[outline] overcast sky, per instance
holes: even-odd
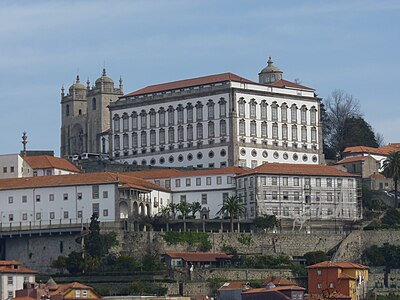
[[[28,149],[49,149],[59,153],[60,139],[60,89],[63,83],[68,90],[78,72],[84,82],[88,77],[92,83],[100,76],[104,63],[109,76],[116,82],[122,75],[125,93],[153,84],[225,72],[230,72],[256,81],[270,54],[276,64],[284,71],[284,78],[288,80],[299,78],[304,85],[315,88],[319,96],[325,98],[335,89],[342,89],[359,99],[364,116],[374,129],[383,134],[386,143],[399,142],[400,114],[399,72],[400,68],[400,1],[265,1],[172,0],[120,1],[0,1],[0,121],[0,154],[20,152],[22,131],[28,131]]]

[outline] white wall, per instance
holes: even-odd
[[[15,295],[15,291],[23,289],[24,278],[26,278],[28,282],[33,283],[35,282],[35,276],[31,274],[27,274],[5,273],[1,273],[0,276],[0,299],[3,300],[10,299],[9,296],[9,292],[13,292],[13,298]],[[12,284],[8,284],[8,277],[13,277],[13,282]]]

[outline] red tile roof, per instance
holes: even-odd
[[[380,155],[385,156],[392,152],[396,152],[400,151],[400,143],[393,143],[388,145],[378,148],[363,146],[359,146],[349,147],[345,148],[343,152],[346,153],[364,153]]]
[[[23,157],[23,158],[28,165],[33,169],[48,169],[53,168],[74,172],[79,173],[80,171],[76,166],[67,160],[63,158],[61,158],[50,156],[45,155],[41,156],[29,156]]]
[[[98,173],[75,174],[65,175],[43,176],[18,178],[4,179],[0,179],[0,190],[19,189],[26,188],[63,186],[84,185],[116,183],[118,182],[119,186],[124,187],[130,185],[136,188],[147,191],[154,189],[157,190],[166,190],[166,189],[142,179],[131,176],[128,176],[123,173],[100,172]]]
[[[266,292],[275,291],[281,291],[292,290],[301,291],[305,291],[305,288],[295,285],[292,285],[288,286],[282,286],[274,287],[269,289],[264,287],[265,288],[258,288],[250,289],[246,291],[245,290],[242,294],[262,293]]]
[[[16,265],[20,265],[21,263],[17,261],[13,260],[0,260],[0,266]]]
[[[332,166],[321,165],[301,164],[272,163],[266,163],[244,173],[244,175],[253,174],[266,174],[289,175],[305,175],[328,176],[352,177],[356,177],[357,175],[352,174],[339,170]]]
[[[303,89],[307,89],[312,91],[316,90],[315,89],[298,84],[282,79],[280,80],[275,82],[271,84],[268,85],[277,87],[286,88],[292,88]]]
[[[337,164],[343,164],[356,162],[363,161],[367,158],[371,156],[368,155],[366,156],[357,156],[345,158],[336,163]]]
[[[188,262],[214,262],[220,259],[230,259],[234,256],[223,253],[219,253],[199,252],[169,252],[165,254],[171,258],[178,259],[182,259]]]
[[[16,273],[33,274],[37,273],[36,271],[20,266],[21,265],[20,262],[13,260],[0,260],[0,273]],[[14,268],[14,266],[17,266],[17,268]]]
[[[324,268],[332,268],[351,269],[368,269],[368,267],[363,265],[349,262],[339,262],[325,261],[306,267],[307,269]]]
[[[375,173],[373,174],[372,174],[368,177],[370,178],[383,179],[387,178],[385,176],[379,173]]]
[[[215,83],[230,81],[234,81],[258,84],[254,82],[247,79],[231,73],[221,73],[223,74],[218,74],[189,79],[182,80],[160,84],[152,85],[146,87],[125,95],[120,98],[125,98],[133,96],[160,92],[184,88]]]

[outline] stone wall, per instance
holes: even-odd
[[[195,269],[193,273],[193,279],[196,280],[219,279],[223,279],[227,281],[242,281],[263,280],[269,276],[276,276],[280,277],[289,278],[293,277],[291,270],[285,269],[199,269]]]

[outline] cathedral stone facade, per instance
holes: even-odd
[[[88,80],[86,86],[81,83],[78,75],[76,81],[69,89],[69,93],[65,94],[63,87],[61,91],[61,107],[62,115],[61,138],[61,150],[60,148],[61,157],[85,153],[98,153],[103,152],[100,143],[102,135],[110,129],[110,114],[107,106],[123,95],[122,80],[120,79],[118,88],[114,88],[114,81],[107,76],[105,68],[103,70],[102,76],[95,81],[95,85],[91,87]]]

